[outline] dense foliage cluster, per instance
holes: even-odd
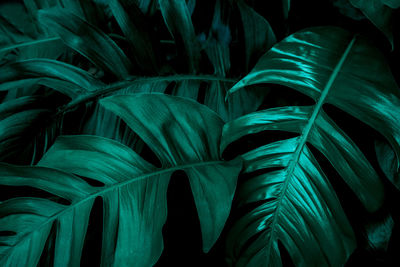
[[[399,68],[398,0],[249,1],[241,0],[26,0],[1,2],[0,8],[0,266],[284,266],[398,266],[399,231],[400,93],[398,86]]]

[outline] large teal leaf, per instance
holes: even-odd
[[[399,8],[400,6],[400,1],[398,0],[381,0],[383,4],[384,4],[394,9]]]
[[[193,101],[171,96],[152,94],[141,94],[134,96],[113,96],[101,100],[101,104],[123,118],[126,122],[146,143],[160,159],[162,166],[158,168],[147,162],[131,149],[115,141],[106,138],[94,136],[67,136],[59,137],[36,167],[18,167],[0,164],[0,185],[29,186],[41,189],[71,202],[70,206],[39,198],[15,198],[0,203],[0,231],[16,234],[1,236],[0,255],[0,265],[5,266],[36,266],[48,236],[54,251],[54,266],[75,266],[79,264],[90,212],[96,197],[101,197],[103,201],[103,231],[102,266],[153,266],[163,250],[162,229],[166,219],[167,209],[166,194],[170,176],[176,170],[184,170],[189,179],[199,216],[203,239],[203,248],[207,252],[217,239],[229,214],[238,174],[241,168],[241,161],[235,160],[230,162],[222,161],[220,157],[219,145],[223,122],[216,114],[207,108]],[[103,186],[91,186],[77,176],[90,178],[105,185]]]
[[[100,30],[74,14],[58,8],[54,8],[52,9],[42,10],[38,11],[39,21],[48,27],[50,31],[59,36],[65,43],[67,45],[81,54],[96,65],[120,78],[127,77],[131,69],[131,64],[129,60],[121,49],[113,40]]]
[[[263,56],[253,70],[233,87],[229,93],[234,92],[245,86],[263,83],[278,84],[289,87],[304,94],[317,101],[323,96],[321,105],[325,103],[332,104],[380,132],[389,142],[399,157],[400,155],[400,127],[396,121],[399,115],[400,97],[400,92],[383,55],[360,36],[353,36],[349,33],[341,29],[333,27],[318,27],[311,30],[306,30],[290,36],[275,46]]]
[[[224,128],[222,143],[222,148],[246,135],[262,131],[275,130],[296,133],[297,137],[272,143],[249,152],[243,156],[245,160],[245,173],[272,168],[264,174],[245,180],[238,194],[240,203],[260,203],[241,218],[233,228],[228,243],[231,260],[241,266],[281,266],[280,252],[278,246],[278,241],[284,245],[297,266],[342,266],[355,247],[354,235],[337,198],[328,180],[310,151],[309,143],[324,155],[369,211],[375,211],[381,206],[383,199],[383,187],[377,174],[369,162],[356,145],[335,123],[323,109],[323,104],[331,104],[369,125],[384,135],[399,155],[400,128],[397,121],[400,114],[400,101],[397,86],[381,53],[360,36],[353,36],[342,29],[330,27],[318,27],[295,33],[276,45],[262,57],[253,70],[231,89],[231,94],[245,86],[266,83],[278,84],[289,87],[313,99],[316,104],[311,106],[294,106],[274,108],[249,114],[227,124]]]

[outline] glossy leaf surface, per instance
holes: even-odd
[[[352,35],[342,29],[329,27],[319,27],[295,33],[276,45],[262,57],[253,70],[230,90],[230,94],[248,85],[271,83],[286,86],[306,95],[315,101],[314,106],[299,106],[279,107],[253,113],[234,120],[224,127],[222,143],[222,151],[231,143],[246,135],[270,130],[297,133],[298,137],[274,142],[244,154],[246,173],[266,169],[266,173],[246,180],[240,190],[239,197],[241,204],[260,203],[238,221],[232,230],[228,248],[232,261],[241,266],[281,266],[280,252],[278,248],[278,241],[282,242],[297,266],[342,266],[355,247],[355,240],[350,226],[330,183],[309,149],[309,143],[324,155],[369,211],[375,211],[381,206],[383,199],[383,187],[376,172],[357,146],[336,124],[323,110],[323,104],[331,104],[346,112],[374,128],[387,138],[398,153],[400,129],[397,122],[400,113],[399,96],[396,84],[381,54],[361,37]]]
[[[54,246],[54,266],[75,266],[79,263],[91,209],[96,197],[101,197],[103,201],[103,228],[102,266],[120,266],[124,265],[149,266],[154,265],[163,250],[162,229],[167,216],[166,194],[170,176],[176,170],[184,170],[188,175],[200,220],[203,238],[203,248],[207,252],[217,239],[229,214],[231,203],[236,185],[237,175],[241,168],[240,161],[225,162],[220,159],[218,146],[223,123],[217,115],[205,107],[191,101],[171,96],[142,94],[137,96],[115,96],[103,99],[100,103],[123,118],[126,122],[146,143],[160,159],[162,165],[160,169],[146,161],[130,148],[110,139],[90,135],[65,136],[59,137],[54,144],[35,167],[16,167],[4,164],[0,165],[0,181],[1,185],[28,186],[41,189],[68,201],[71,205],[63,205],[43,198],[16,198],[0,203],[0,230],[15,233],[9,236],[3,236],[0,251],[1,266],[36,266],[47,238],[52,237],[50,241]],[[79,177],[87,177],[105,186],[91,186]]]

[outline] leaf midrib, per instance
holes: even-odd
[[[9,250],[13,249],[15,247],[26,238],[46,225],[52,222],[63,215],[63,214],[80,205],[90,200],[103,195],[110,191],[114,190],[121,187],[143,180],[152,176],[156,176],[171,172],[178,170],[183,170],[196,167],[203,166],[220,164],[225,161],[219,160],[221,161],[209,161],[197,163],[188,164],[177,166],[172,167],[164,169],[156,169],[157,171],[140,175],[136,177],[126,181],[114,184],[108,187],[106,187],[102,190],[96,191],[95,193],[91,194],[79,201],[68,206],[61,211],[56,213],[48,218],[47,220],[42,223],[35,229],[29,232],[24,235],[12,246],[10,246],[4,254],[7,254]]]
[[[287,169],[286,178],[283,185],[283,188],[278,197],[278,202],[276,206],[274,217],[271,226],[271,235],[268,244],[267,257],[269,257],[273,241],[276,233],[275,228],[280,214],[280,210],[282,206],[282,200],[285,198],[287,189],[292,179],[294,171],[298,163],[310,133],[315,124],[315,122],[330,91],[330,90],[351,50],[356,40],[357,36],[354,36],[347,46],[340,59],[336,65],[325,86],[321,93],[321,95],[314,107],[313,111],[303,130],[301,134],[300,141],[294,153]]]

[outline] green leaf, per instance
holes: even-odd
[[[262,54],[270,49],[276,42],[276,38],[274,33],[269,23],[260,15],[242,1],[238,1],[238,5],[241,16],[242,21],[244,30],[245,41],[246,55],[246,71],[250,66],[250,62],[254,62],[254,61],[259,59]]]
[[[202,46],[214,67],[214,74],[224,76],[229,72],[230,66],[230,51],[231,35],[229,26],[230,8],[226,2],[222,2],[218,0],[215,5],[214,11],[214,15],[208,36],[207,40],[205,42]]]
[[[148,23],[141,11],[137,6],[137,5],[126,0],[111,0],[109,3],[114,16],[132,48],[135,59],[139,67],[149,72],[157,72],[158,68],[157,65],[157,61],[155,57],[155,53],[149,33],[149,29],[145,28],[146,24]]]
[[[356,245],[353,233],[334,191],[310,150],[309,143],[324,155],[369,211],[376,211],[382,204],[384,191],[378,175],[357,146],[335,123],[323,110],[323,104],[331,104],[335,106],[374,128],[387,138],[395,150],[399,153],[400,129],[397,119],[400,114],[400,101],[397,86],[381,53],[362,38],[341,29],[332,27],[319,27],[297,32],[276,45],[262,57],[252,71],[231,89],[232,93],[246,86],[264,83],[271,83],[286,86],[306,95],[315,101],[315,105],[280,107],[257,112],[244,116],[227,124],[224,128],[221,144],[222,150],[229,144],[248,134],[271,130],[285,131],[299,134],[294,138],[274,142],[249,152],[243,156],[245,160],[245,172],[253,172],[259,170],[273,168],[273,170],[245,180],[237,196],[242,204],[260,203],[236,223],[228,241],[230,258],[240,266],[281,266],[281,262],[278,241],[284,245],[296,265],[335,266],[342,266]]]
[[[400,127],[397,122],[400,113],[400,92],[383,55],[379,51],[360,36],[353,36],[345,30],[333,27],[317,27],[309,30],[305,30],[290,36],[276,45],[263,56],[251,72],[230,90],[229,95],[246,86],[263,83],[278,84],[289,87],[308,96],[316,101],[324,96],[322,104],[326,103],[334,105],[380,132],[388,141],[399,157],[400,153]]]
[[[216,146],[219,142],[223,122],[218,116],[199,104],[186,100],[162,95],[145,94],[134,96],[114,96],[99,101],[103,106],[122,118],[128,125],[150,148],[158,157],[163,167],[171,167],[177,165],[213,160],[209,163],[202,163],[197,167],[185,170],[189,178],[194,198],[198,212],[203,235],[203,249],[207,252],[216,240],[229,213],[229,209],[223,207],[229,207],[233,196],[236,178],[227,172],[228,176],[221,179],[224,172],[220,169],[222,164],[219,158],[219,150]],[[237,172],[241,169],[237,164],[233,167]],[[206,177],[215,177],[212,181],[204,178]],[[158,109],[150,108],[149,103]],[[135,106],[134,112],[130,107]],[[159,112],[163,110],[168,110],[168,112]],[[197,109],[197,112],[192,112]]]
[[[166,196],[170,175],[177,170],[184,170],[188,176],[198,212],[203,236],[203,250],[208,251],[217,239],[228,216],[236,185],[236,180],[241,167],[241,161],[235,160],[230,162],[222,161],[219,155],[219,144],[223,122],[218,116],[207,108],[195,102],[181,98],[154,94],[141,94],[134,96],[113,96],[101,100],[101,104],[121,116],[132,129],[140,136],[159,158],[162,163],[161,169],[153,166],[128,147],[110,139],[94,136],[60,136],[39,163],[39,167],[16,167],[9,165],[0,164],[0,185],[29,186],[44,190],[63,199],[70,201],[71,205],[62,205],[45,199],[17,198],[0,203],[0,231],[12,232],[16,235],[3,236],[0,248],[0,265],[5,266],[35,266],[39,259],[46,240],[53,230],[55,235],[52,240],[54,248],[54,265],[78,266],[90,214],[95,198],[100,196],[103,200],[103,230],[102,265],[128,266],[151,266],[155,264],[163,249],[162,230],[167,214]],[[96,187],[88,185],[84,180],[71,174],[92,179],[105,185]]]
[[[388,249],[389,243],[393,233],[394,223],[393,217],[389,214],[383,217],[383,218],[376,222],[369,223],[366,227],[367,236],[369,248],[370,250],[374,250],[387,251]]]
[[[158,11],[158,0],[133,0],[140,9],[141,9],[142,13],[143,13],[148,16],[153,16],[156,11]]]
[[[54,60],[48,59],[32,59],[28,60],[19,61],[0,67],[0,91],[9,90],[26,87],[34,84],[38,84],[46,86],[62,93],[72,98],[97,90],[99,87],[103,86],[103,83],[91,76],[88,72],[69,64]]]
[[[5,26],[9,29],[14,28],[18,32],[22,35],[16,35],[13,41],[16,42],[21,41],[26,38],[34,38],[39,34],[40,30],[34,22],[34,19],[31,14],[29,14],[24,6],[16,1],[12,1],[13,3],[7,2],[9,3],[2,3],[0,9],[0,16],[3,20],[2,22],[3,26]],[[6,33],[7,34],[13,33],[13,31]]]
[[[51,110],[44,108],[42,103],[40,103],[40,97],[30,96],[25,97],[21,97],[17,99],[4,102],[5,103],[0,104],[0,161],[7,161],[14,158],[23,160],[25,154],[29,154],[31,150],[27,149],[32,145],[31,143],[34,138],[31,133],[42,121],[46,121],[51,114]],[[30,158],[33,155],[29,155]]]
[[[299,266],[343,266],[346,260],[356,245],[354,234],[332,187],[309,149],[306,145],[299,154],[298,148],[302,138],[294,138],[287,140],[279,141],[259,148],[243,155],[245,162],[245,172],[278,167],[284,169],[261,174],[244,181],[238,190],[237,195],[242,204],[253,204],[253,208],[236,222],[228,235],[227,246],[229,262],[236,266],[282,266],[280,251],[278,245],[278,240],[285,246],[295,264]]]
[[[361,10],[364,15],[387,37],[393,48],[393,33],[392,16],[393,10],[389,7],[384,4],[382,0],[349,0],[352,5],[357,8]]]
[[[112,88],[105,88],[104,91],[100,90],[97,94],[125,94],[148,93],[163,93],[190,98],[194,99],[204,104],[219,114],[224,121],[228,121],[248,113],[256,110],[261,104],[263,100],[261,93],[255,90],[243,90],[232,96],[226,101],[224,100],[228,91],[236,80],[227,78],[214,76],[190,75],[175,75],[171,76],[146,78],[141,77],[130,81],[125,81]],[[94,122],[93,127],[98,124]]]
[[[37,57],[56,58],[65,50],[64,46],[58,43],[60,40],[42,33],[36,21],[26,11],[21,3],[5,3],[0,5],[0,30],[1,34],[0,41],[0,60],[9,61],[14,59],[10,52],[14,51],[16,60],[20,60]]]
[[[46,38],[35,40],[30,40],[25,42],[13,44],[5,46],[0,47],[0,60],[8,53],[17,49],[19,50],[19,55],[18,59],[21,60],[33,58],[51,58],[56,59],[60,55],[63,50],[62,43],[60,43],[61,40],[57,37],[46,37]],[[53,49],[58,47],[61,49]]]
[[[39,21],[60,37],[65,43],[65,44],[84,56],[94,64],[120,78],[128,77],[131,69],[131,63],[124,53],[111,38],[97,28],[91,25],[74,14],[57,8],[55,9],[41,10],[38,13],[38,17]]]
[[[392,8],[392,9],[396,9],[400,7],[400,1],[398,0],[381,0],[383,4],[384,4]]]
[[[290,11],[291,0],[284,0],[282,1],[282,5],[284,16],[284,18],[287,19]]]
[[[382,170],[388,179],[395,185],[399,188],[400,188],[400,184],[399,167],[397,158],[395,153],[391,147],[387,142],[381,141],[376,141],[375,144],[376,156],[379,164]]]
[[[186,4],[185,0],[177,0],[173,1],[165,0],[158,0],[163,18],[169,31],[175,40],[178,45],[183,44],[185,51],[187,59],[189,71],[193,73],[197,71],[200,59],[200,47],[196,37],[190,14]]]

